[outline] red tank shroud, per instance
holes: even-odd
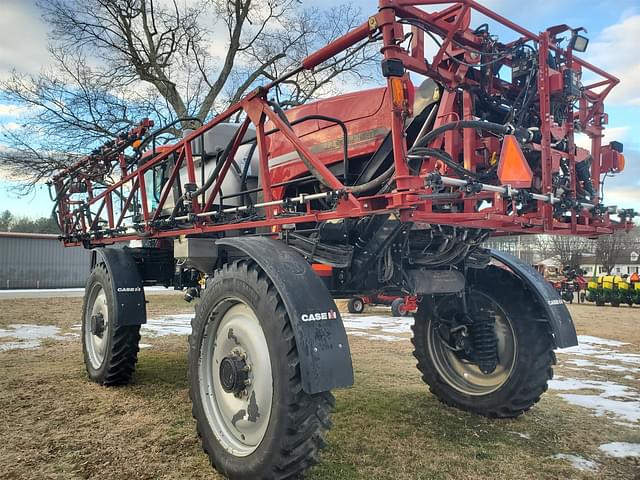
[[[348,134],[348,158],[354,158],[373,153],[380,145],[390,131],[391,115],[384,105],[388,101],[387,88],[376,88],[363,91],[350,93],[299,106],[286,111],[286,115],[290,123],[307,116],[322,115],[339,119],[345,124]],[[298,137],[325,165],[329,166],[343,161],[343,139],[341,127],[327,120],[311,119],[291,127]],[[294,147],[279,131],[270,136],[269,157],[269,169],[275,182],[287,181],[308,173],[307,169]],[[267,129],[274,126],[269,122]],[[280,191],[274,195],[279,196]]]

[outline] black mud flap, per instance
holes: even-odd
[[[348,340],[340,314],[334,301],[324,283],[315,273],[307,261],[291,248],[279,241],[262,237],[236,237],[217,240],[216,245],[237,250],[256,261],[273,282],[285,304],[295,337],[301,364],[302,387],[306,393],[313,394],[341,387],[347,387],[353,385],[353,371]]]
[[[117,248],[96,248],[91,251],[91,266],[92,270],[99,263],[104,263],[111,279],[111,286],[117,307],[115,313],[114,322],[116,326],[127,326],[140,325],[146,323],[146,305],[142,279],[134,259],[126,250]]]
[[[512,255],[494,250],[491,250],[491,256],[506,266],[531,289],[537,299],[542,307],[550,324],[555,341],[556,347],[563,348],[574,346],[578,344],[576,332],[571,316],[566,306],[558,293],[544,277],[531,266]]]

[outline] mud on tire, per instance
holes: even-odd
[[[453,386],[437,369],[429,348],[428,337],[434,314],[434,301],[430,298],[424,298],[415,316],[412,342],[414,346],[414,355],[418,361],[417,367],[432,393],[445,404],[488,417],[510,418],[518,416],[530,409],[547,389],[547,383],[553,376],[552,368],[556,360],[553,350],[554,346],[553,339],[546,322],[535,321],[541,314],[534,315],[531,299],[526,298],[524,288],[520,281],[504,270],[491,266],[477,272],[472,287],[493,300],[507,314],[514,334],[515,350],[515,358],[510,373],[504,382],[495,390],[485,394],[471,394]]]
[[[241,260],[224,266],[216,272],[203,294],[192,322],[192,334],[189,339],[189,376],[190,394],[193,404],[192,412],[197,424],[197,430],[212,466],[231,479],[274,479],[297,478],[318,460],[319,450],[325,446],[324,434],[331,426],[330,413],[334,405],[334,398],[330,392],[310,395],[302,390],[297,346],[284,304],[271,280],[252,260]],[[227,325],[227,314],[239,305],[248,307],[261,327],[268,350],[268,358],[252,358],[250,350],[246,356],[247,362],[269,362],[272,379],[271,411],[257,410],[265,399],[258,399],[253,416],[268,416],[268,424],[258,445],[235,453],[230,446],[244,438],[221,418],[212,420],[212,408],[222,412],[221,402],[234,400],[221,394],[212,400],[203,386],[221,379],[216,377],[217,365],[207,371],[202,361],[208,359],[207,345],[217,345],[211,351],[222,348],[229,336],[240,338],[234,340],[241,347],[243,331],[238,326],[235,332],[221,332],[221,337],[217,336],[219,325]],[[208,343],[207,337],[214,334],[216,341]],[[203,378],[203,372],[210,372],[212,378]],[[256,388],[260,379],[252,378]],[[256,372],[256,368],[248,368],[249,373]],[[228,435],[237,435],[234,440]]]

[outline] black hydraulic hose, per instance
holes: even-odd
[[[431,131],[418,140],[412,148],[425,147],[433,140],[444,133],[448,131],[463,128],[472,128],[479,129],[502,135],[512,133],[514,129],[509,125],[504,125],[496,123],[476,120],[461,120],[443,125]]]
[[[60,223],[56,214],[56,209],[58,208],[61,201],[61,198],[66,192],[69,188],[71,183],[70,179],[62,188],[60,192],[56,196],[54,200],[54,205],[52,209],[51,215],[52,219],[55,223],[60,231],[64,234],[62,226]],[[52,190],[49,190],[50,195]]]
[[[332,188],[322,174],[318,171],[310,160],[298,149],[294,147],[296,150],[300,158],[307,168],[312,175],[321,183],[326,187],[330,189]],[[275,112],[279,117],[287,126],[291,127],[291,124],[285,114],[284,111],[280,105],[274,102],[269,102],[269,105],[273,108]]]
[[[216,161],[216,165],[204,184],[199,188],[192,192],[185,192],[177,199],[169,219],[173,220],[176,217],[181,206],[188,195],[192,198],[200,195],[210,188],[214,181],[217,177],[225,161],[223,160],[228,156],[237,135],[237,131],[233,138],[222,153],[218,157]]]
[[[395,164],[392,164],[387,170],[374,179],[368,182],[354,186],[350,187],[350,191],[355,194],[363,193],[372,189],[380,186],[390,178],[395,170]]]
[[[198,122],[202,127],[203,121],[197,117],[181,117],[170,123],[150,133],[143,141],[137,150],[140,151],[144,150],[144,148],[156,138],[160,135],[169,131],[172,127],[178,123],[191,122]]]
[[[247,188],[247,178],[249,169],[251,165],[253,154],[254,156],[256,145],[258,144],[254,143],[251,146],[241,173],[240,182],[240,186],[241,192],[244,192]],[[252,206],[251,196],[249,194],[241,193],[250,206]]]
[[[289,126],[294,125],[312,117],[327,121],[335,122],[343,128],[344,144],[345,164],[345,179],[348,166],[348,156],[347,133],[346,127],[342,121],[334,118],[321,115],[310,115],[296,120],[292,122],[289,121],[281,107],[277,103],[269,102],[278,116]],[[392,166],[376,178],[366,183],[348,187],[352,194],[359,194],[380,186],[391,177],[395,168],[393,164]],[[299,156],[312,175],[324,185],[330,188],[323,176],[319,173],[308,159],[298,151]],[[272,133],[273,131],[267,132]]]
[[[440,150],[431,148],[421,147],[411,151],[415,154],[429,156],[437,158],[441,160],[448,166],[462,176],[478,177],[477,173],[466,169],[459,164],[455,162],[452,158],[447,152]]]
[[[346,125],[344,122],[336,118],[320,114],[312,114],[300,118],[295,120],[290,123],[290,127],[304,121],[316,119],[317,120],[321,120],[336,124],[341,128],[343,136],[343,162],[345,185],[347,180],[349,161],[348,154],[348,133]]]
[[[466,121],[459,121],[446,124],[431,131],[418,139],[409,151],[409,154],[414,153],[418,153],[425,150],[425,146],[434,139],[447,131],[462,128],[477,128],[499,134],[506,134],[512,132],[512,126],[483,121],[468,120]],[[389,168],[378,177],[366,183],[351,187],[350,189],[352,193],[356,194],[365,192],[381,185],[392,176],[396,166],[392,164]],[[432,149],[426,149],[431,155],[441,159],[462,175],[477,177],[476,173],[465,169],[453,161],[447,153],[440,150]]]

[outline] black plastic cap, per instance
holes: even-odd
[[[616,141],[612,141],[609,145],[610,145],[611,149],[619,153],[623,153],[623,144],[620,142]]]
[[[404,75],[405,71],[404,65],[401,60],[395,59],[383,59],[381,63],[383,77],[400,77]]]

